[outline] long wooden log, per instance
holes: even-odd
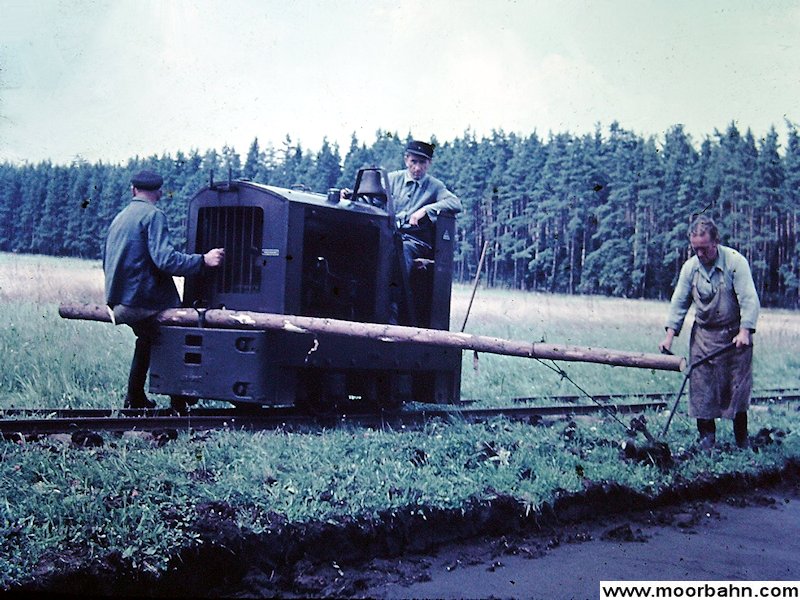
[[[403,342],[433,346],[465,349],[494,354],[564,361],[600,363],[609,365],[673,371],[683,371],[686,365],[685,359],[679,356],[621,351],[607,349],[510,340],[448,331],[382,324],[364,323],[333,319],[220,309],[204,310],[204,326],[212,328],[259,330],[278,330],[298,333],[327,334],[380,340],[387,342]],[[61,303],[59,313],[62,318],[112,322],[108,307],[91,304]],[[165,325],[200,326],[199,312],[193,309],[177,308],[161,311],[156,318],[159,323]]]

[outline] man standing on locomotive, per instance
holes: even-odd
[[[663,351],[669,351],[674,337],[679,334],[689,307],[694,303],[695,317],[690,339],[690,364],[730,344],[735,344],[735,348],[692,369],[690,376],[690,399],[689,416],[696,418],[701,447],[709,449],[715,445],[716,424],[715,419],[720,417],[732,419],[736,444],[741,448],[749,446],[747,416],[752,386],[752,337],[761,308],[747,259],[734,249],[721,245],[718,229],[712,219],[701,215],[694,220],[689,229],[689,241],[695,254],[684,263],[672,298],[666,325],[666,336],[658,347]]]
[[[180,299],[172,277],[177,276],[198,275],[206,268],[219,267],[224,257],[224,248],[213,249],[204,254],[187,254],[177,251],[171,244],[166,215],[154,205],[162,197],[163,178],[155,172],[145,170],[138,173],[131,179],[132,200],[113,220],[108,230],[103,257],[106,302],[113,313],[115,324],[129,324],[137,338],[129,376],[124,408],[153,408],[157,405],[146,397],[145,384],[150,364],[151,345],[158,329],[156,314],[163,310],[180,306]],[[184,398],[171,398],[172,408],[182,412],[186,408]]]
[[[388,177],[398,228],[402,233],[405,270],[409,273],[416,258],[433,259],[433,247],[434,223],[439,212],[445,210],[458,214],[462,209],[461,201],[438,179],[427,174],[433,158],[434,148],[432,144],[413,140],[407,144],[404,155],[406,169],[389,172]]]
[[[428,143],[413,140],[408,142],[404,155],[406,169],[389,172],[388,178],[395,214],[397,229],[402,241],[402,267],[405,271],[404,281],[408,282],[416,259],[433,259],[435,221],[440,211],[449,211],[455,214],[462,210],[461,202],[439,179],[427,174],[433,158],[434,146]],[[398,323],[398,308],[397,289],[393,288],[389,323]]]
[[[408,142],[404,154],[406,168],[388,173],[388,181],[394,209],[397,232],[402,240],[402,262],[395,267],[406,270],[402,278],[406,284],[393,284],[390,295],[391,306],[389,320],[390,324],[398,324],[400,287],[408,285],[415,259],[433,259],[434,249],[435,221],[440,211],[448,211],[454,214],[461,212],[462,204],[458,197],[446,188],[443,182],[427,173],[432,161],[434,150],[434,145],[421,141],[413,140]],[[349,199],[354,191],[345,188],[339,191],[341,199]]]

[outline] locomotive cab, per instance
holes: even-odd
[[[383,169],[370,169],[359,172],[352,199],[340,201],[338,193],[326,195],[241,181],[213,184],[197,193],[189,204],[188,251],[202,254],[215,246],[226,248],[224,264],[185,281],[184,306],[198,311],[198,327],[162,327],[152,352],[150,390],[156,393],[223,400],[236,404],[265,405],[297,403],[317,412],[357,405],[395,408],[406,401],[454,402],[459,400],[461,355],[458,349],[443,349],[339,335],[203,328],[203,309],[215,308],[328,318],[367,323],[390,323],[395,289],[402,289],[402,300],[415,303],[406,313],[418,315],[416,325],[441,329],[449,328],[454,228],[454,216],[442,213],[436,220],[433,262],[419,265],[403,279],[396,270],[398,233],[394,228],[391,197]]]

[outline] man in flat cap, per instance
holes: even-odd
[[[145,383],[149,368],[152,342],[157,331],[156,314],[165,309],[180,306],[180,298],[172,278],[176,276],[198,275],[205,269],[219,266],[224,258],[224,248],[213,249],[204,254],[186,254],[176,250],[171,243],[166,215],[155,205],[162,195],[163,178],[153,171],[143,170],[131,178],[132,200],[113,220],[108,231],[103,257],[106,303],[113,312],[115,323],[124,323],[132,328],[137,338],[129,376],[125,408],[154,408],[156,404],[145,396]],[[182,412],[186,408],[184,399],[172,398],[172,407]]]
[[[388,176],[398,227],[402,234],[403,244],[403,256],[406,273],[410,275],[415,259],[433,259],[434,224],[438,214],[442,211],[449,211],[455,214],[462,210],[461,201],[439,179],[427,174],[433,158],[434,146],[425,142],[414,140],[408,142],[404,155],[406,169],[390,172]]]
[[[414,140],[407,143],[404,155],[406,169],[390,172],[388,176],[398,225],[404,234],[404,256],[406,268],[409,272],[415,258],[432,258],[433,225],[439,212],[445,210],[456,214],[462,210],[461,202],[439,179],[427,174],[433,158],[434,146],[428,143]]]

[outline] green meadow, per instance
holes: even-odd
[[[239,526],[259,533],[270,528],[269,515],[278,514],[289,522],[373,518],[386,511],[424,510],[428,507],[456,508],[506,495],[533,512],[560,493],[580,492],[590,483],[616,482],[646,494],[656,494],[676,482],[729,473],[758,473],[800,458],[800,414],[793,405],[776,404],[751,408],[751,433],[767,429],[777,442],[756,450],[730,450],[730,423],[720,423],[718,437],[723,447],[710,454],[694,451],[694,423],[680,410],[667,436],[672,452],[680,458],[670,470],[622,458],[619,442],[626,436],[619,423],[608,418],[561,420],[539,427],[497,419],[488,423],[436,422],[419,429],[376,429],[349,427],[306,433],[281,429],[256,433],[238,431],[186,432],[162,446],[145,434],[107,437],[102,448],[78,448],[62,435],[30,441],[0,440],[0,590],[48,573],[56,556],[68,556],[71,563],[88,564],[113,552],[137,571],[160,573],[181,548],[198,543],[195,508],[203,502],[223,502],[233,507]],[[121,406],[134,337],[127,327],[60,319],[57,312],[59,301],[102,303],[102,272],[98,262],[0,254],[0,407],[80,408]],[[667,303],[626,299],[554,296],[479,288],[465,331],[513,339],[654,353],[660,340]],[[590,394],[678,391],[682,374],[574,363],[552,364],[533,360],[464,352],[462,396],[495,405],[516,396],[577,395],[573,381]],[[800,313],[764,309],[756,337],[755,389],[799,388]],[[460,329],[469,300],[469,288],[454,289],[452,328]],[[646,414],[652,432],[660,431],[666,417],[664,412]],[[685,355],[688,335],[682,335],[672,349]]]
[[[129,327],[85,321],[66,321],[57,316],[59,302],[103,303],[103,282],[100,262],[25,255],[0,254],[0,352],[4,366],[0,374],[0,407],[87,408],[121,406],[134,339]],[[667,308],[667,302],[587,296],[566,296],[479,288],[469,312],[465,332],[509,339],[639,352],[657,352]],[[624,393],[631,394],[678,391],[683,377],[680,373],[616,367],[585,363],[553,362],[512,357],[464,352],[461,397],[496,403],[515,397],[581,395],[575,384],[590,394]],[[800,313],[784,310],[763,309],[755,342],[755,389],[800,388]],[[452,329],[460,330],[467,312],[471,289],[458,285],[454,290],[451,315]],[[676,354],[688,355],[688,316],[686,332],[672,345]]]

